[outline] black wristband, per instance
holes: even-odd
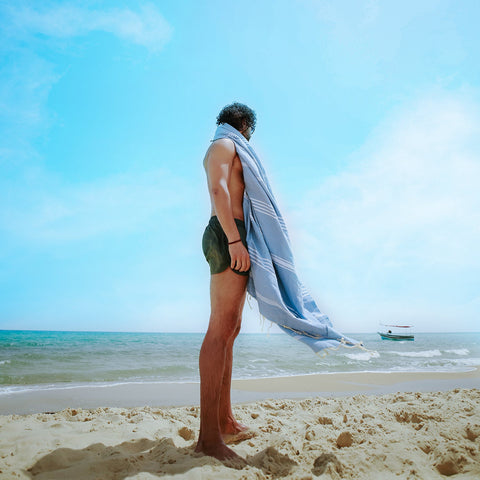
[[[237,240],[232,242],[228,242],[228,245],[231,245],[237,243],[241,241],[241,238]]]

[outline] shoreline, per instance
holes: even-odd
[[[446,391],[458,388],[480,388],[480,365],[468,371],[432,372],[347,372],[232,380],[232,403],[241,403],[272,399],[289,399],[308,398],[314,396],[329,397],[350,396],[358,394],[373,395],[412,391],[422,392]],[[113,384],[91,385],[53,386],[47,389],[33,389],[7,393],[0,395],[0,415],[17,414],[21,415],[64,410],[65,408],[132,407],[146,406],[165,407],[199,405],[199,382],[127,382]]]
[[[176,381],[166,380],[127,380],[88,382],[67,382],[31,384],[0,385],[0,398],[5,395],[27,392],[54,390],[71,389],[90,387],[95,388],[106,388],[124,385],[161,385],[166,384],[170,385],[195,384],[200,382],[195,380],[189,379]],[[232,378],[232,382],[268,381],[278,379],[284,379],[305,377],[326,376],[358,375],[369,374],[383,374],[387,375],[392,374],[430,374],[434,375],[441,374],[461,374],[474,372],[480,368],[480,364],[457,369],[443,370],[377,370],[345,371],[305,373],[286,375],[265,376],[242,378]]]

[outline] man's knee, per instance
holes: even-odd
[[[234,331],[233,336],[234,340],[237,337],[240,331],[241,327],[241,315],[237,320],[237,324]]]
[[[236,322],[235,327],[233,330],[232,334],[229,339],[229,341],[233,346],[233,343],[237,337],[240,332],[241,326],[241,320],[242,320],[241,316],[242,315],[238,316]]]
[[[236,315],[232,315],[212,314],[210,318],[209,330],[211,334],[222,339],[227,342],[235,338],[238,334],[240,330],[241,324],[241,316]]]

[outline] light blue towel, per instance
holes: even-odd
[[[332,328],[332,324],[328,316],[320,311],[313,299],[299,280],[295,271],[291,246],[286,226],[278,207],[262,165],[256,153],[243,135],[237,129],[225,123],[218,126],[212,141],[226,137],[234,141],[237,153],[242,164],[245,187],[243,206],[247,236],[247,242],[251,263],[251,270],[247,288],[248,293],[257,300],[260,313],[267,319],[275,323],[288,334],[309,346],[317,353],[326,349],[336,349],[340,346],[361,346],[360,342],[346,337]]]

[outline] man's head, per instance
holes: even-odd
[[[235,102],[223,108],[217,117],[217,126],[223,123],[227,123],[239,131],[249,140],[256,126],[256,115],[254,111],[247,106],[241,103]]]

